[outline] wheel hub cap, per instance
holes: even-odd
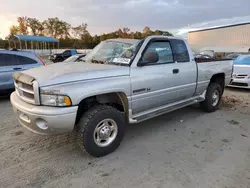
[[[100,134],[99,132],[101,138],[108,138],[111,133],[111,130],[109,126],[105,126],[100,130]]]
[[[212,95],[212,106],[216,106],[218,104],[219,100],[219,94],[218,90],[215,90],[213,94]]]
[[[94,138],[95,143],[100,147],[106,147],[112,143],[115,139],[118,133],[118,127],[116,123],[113,119],[105,119],[103,120],[97,124],[96,128],[95,128],[93,136]]]

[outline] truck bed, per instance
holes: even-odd
[[[195,58],[196,63],[197,67],[197,84],[196,95],[201,95],[202,93],[207,87],[213,75],[217,74],[221,74],[225,76],[225,86],[226,86],[230,83],[232,75],[233,69],[233,60],[229,59],[217,59],[215,58],[211,59],[199,58]]]

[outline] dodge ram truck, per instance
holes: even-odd
[[[35,133],[45,135],[75,132],[77,144],[88,153],[95,157],[104,156],[116,150],[120,144],[124,136],[126,125],[140,122],[199,102],[201,107],[205,112],[215,112],[219,107],[224,89],[230,82],[233,68],[233,61],[225,59],[219,60],[212,58],[206,59],[194,58],[192,51],[186,41],[180,38],[163,36],[150,36],[142,40],[130,39],[109,39],[98,44],[86,57],[84,62],[64,63],[41,67],[14,73],[15,90],[11,95],[11,102],[15,113],[21,125]]]

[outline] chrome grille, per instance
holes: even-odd
[[[36,103],[35,98],[35,94],[33,86],[33,84],[31,85],[24,83],[21,82],[17,80],[16,79],[14,83],[15,85],[15,89],[20,98],[21,98],[25,101],[29,103],[35,104]]]

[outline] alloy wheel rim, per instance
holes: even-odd
[[[96,127],[93,135],[95,143],[100,147],[106,147],[110,145],[116,139],[118,131],[118,127],[116,123],[113,119],[108,118],[99,122]]]

